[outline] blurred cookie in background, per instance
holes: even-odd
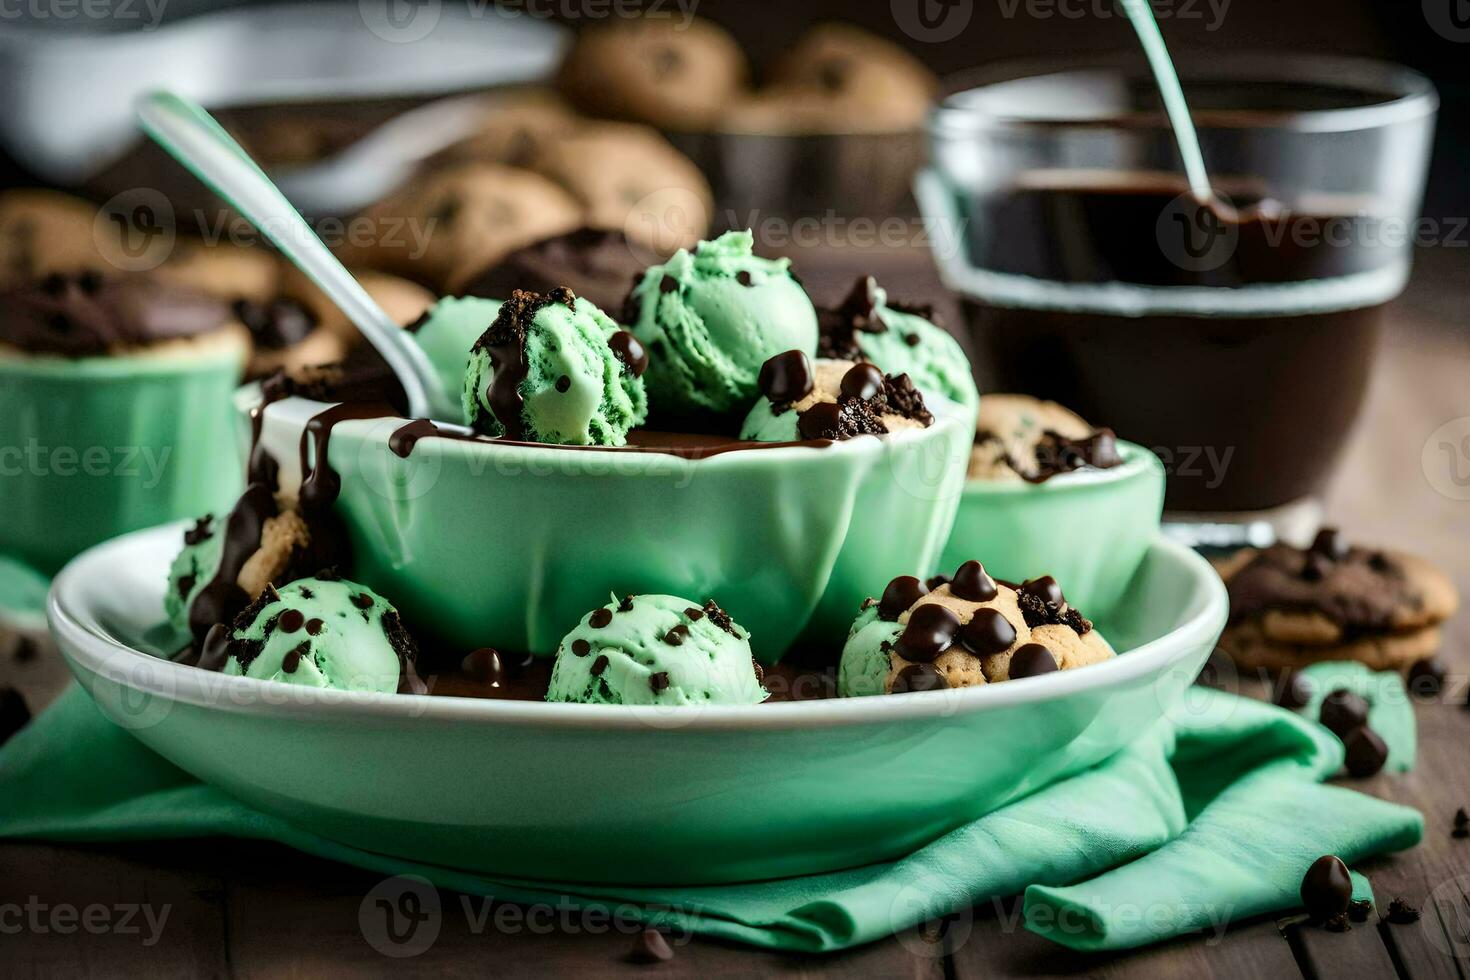
[[[648,16],[612,20],[581,32],[556,77],[559,90],[576,109],[593,116],[645,122],[669,129],[692,130],[712,128],[746,85],[749,73],[746,57],[737,42],[722,28],[706,20]]]
[[[582,228],[566,234],[551,237],[516,250],[502,260],[469,279],[463,290],[465,295],[504,300],[518,289],[544,294],[559,286],[567,286],[577,297],[583,297],[614,318],[618,317],[635,279],[643,273],[652,260],[621,231],[593,228]]]
[[[518,247],[581,226],[583,209],[573,196],[550,179],[525,170],[472,161],[422,175],[377,204],[370,206],[350,223],[353,231],[336,251],[343,263],[404,276],[441,292],[485,268]]]
[[[593,227],[619,230],[658,256],[666,256],[681,248],[691,248],[706,235],[713,206],[710,186],[699,169],[653,129],[641,125],[621,123],[593,123],[548,142],[530,166],[568,190],[585,209],[585,223]]]
[[[262,244],[238,244],[228,241],[209,242],[180,236],[176,241],[167,258],[153,273],[159,280],[205,293],[228,302],[247,301],[265,304],[278,294],[281,282],[281,262],[270,248]]]
[[[484,121],[473,134],[442,152],[433,163],[438,166],[471,160],[497,163],[518,167],[527,167],[551,140],[571,133],[586,123],[553,89],[528,88],[486,97]]]
[[[99,208],[91,202],[58,192],[29,189],[0,191],[0,288],[8,288],[38,280],[52,273],[71,275],[89,270],[102,271],[109,267],[107,253],[116,246],[117,232],[106,221],[98,222]]]
[[[852,25],[828,22],[812,28],[778,59],[767,75],[767,85],[730,108],[721,121],[721,127],[733,132],[833,134],[911,131],[921,129],[940,85],[938,77],[907,51],[895,44]]]

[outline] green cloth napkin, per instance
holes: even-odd
[[[1348,862],[1411,846],[1421,838],[1423,818],[1415,811],[1318,782],[1339,768],[1343,748],[1327,731],[1277,708],[1222,693],[1193,688],[1185,706],[1105,763],[968,824],[900,860],[834,873],[744,885],[676,888],[627,888],[492,878],[362,852],[309,833],[280,819],[251,810],[167,763],[103,717],[76,686],[0,751],[0,836],[81,841],[227,836],[273,840],[308,853],[390,875],[417,875],[442,888],[526,904],[565,901],[625,917],[634,905],[648,923],[783,950],[828,951],[865,943],[978,902],[1024,891],[1027,927],[1066,945],[1089,949],[1134,947],[1217,924],[1221,912],[1233,919],[1297,906],[1299,879],[1310,859],[1333,852]]]

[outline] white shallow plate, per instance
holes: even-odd
[[[1227,604],[1224,588],[1209,564],[1189,550],[1162,540],[1155,542],[1129,589],[1130,602],[1103,629],[1123,655],[1085,669],[960,691],[745,707],[646,709],[320,691],[202,671],[157,658],[172,642],[160,614],[167,568],[180,539],[182,523],[131,534],[86,551],[58,576],[49,601],[51,626],[74,673],[106,714],[171,762],[253,806],[359,848],[471,870],[544,879],[633,884],[715,883],[814,873],[898,856],[973,818],[1109,756],[1169,712],[1185,710],[1182,698],[1224,626]]]

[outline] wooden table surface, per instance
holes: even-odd
[[[1418,925],[1361,925],[1342,935],[1266,918],[1235,923],[1221,936],[1193,936],[1129,954],[1081,956],[1019,928],[1015,900],[986,904],[904,935],[830,957],[779,955],[697,938],[674,937],[675,958],[653,967],[629,963],[630,931],[551,909],[500,913],[476,899],[443,893],[440,933],[431,947],[413,958],[387,958],[365,938],[358,911],[381,877],[299,855],[278,846],[227,840],[98,846],[0,842],[0,976],[302,976],[380,974],[451,976],[651,973],[666,977],[853,975],[955,978],[1074,975],[1465,978],[1470,976],[1470,841],[1451,837],[1454,809],[1470,805],[1470,711],[1463,709],[1470,666],[1470,615],[1460,615],[1448,629],[1445,652],[1452,678],[1440,700],[1419,705],[1420,758],[1414,772],[1354,783],[1361,790],[1420,808],[1427,822],[1424,843],[1409,852],[1364,864],[1382,905],[1400,896],[1425,912]],[[1457,319],[1465,297],[1464,259],[1433,254],[1422,261],[1416,285],[1394,310],[1366,411],[1328,498],[1328,516],[1357,539],[1416,550],[1451,570],[1463,594],[1470,595],[1470,499],[1463,474],[1470,474],[1470,440],[1458,459],[1427,443],[1441,425],[1465,418],[1450,444],[1470,433],[1470,326]],[[140,914],[124,929],[21,927],[6,902],[85,912],[116,924],[122,908],[145,906],[166,918],[156,936]],[[1240,689],[1258,694],[1259,684],[1244,678]]]

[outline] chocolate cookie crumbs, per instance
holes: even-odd
[[[1394,898],[1390,903],[1387,916],[1387,921],[1394,924],[1410,924],[1419,920],[1421,916],[1421,911],[1401,898]]]
[[[194,525],[184,533],[184,542],[186,546],[195,546],[207,540],[213,536],[213,515],[205,515],[196,521]]]
[[[1373,910],[1373,906],[1370,901],[1363,899],[1352,900],[1349,907],[1348,915],[1352,921],[1361,923],[1367,921]]]
[[[628,593],[620,602],[617,608],[618,612],[630,612],[634,607],[634,596]]]
[[[1331,932],[1338,933],[1343,933],[1352,930],[1346,913],[1337,913],[1326,920],[1323,924],[1325,929]]]
[[[729,614],[718,605],[714,599],[708,599],[703,607],[706,615],[714,625],[737,639],[745,638],[735,626]]]

